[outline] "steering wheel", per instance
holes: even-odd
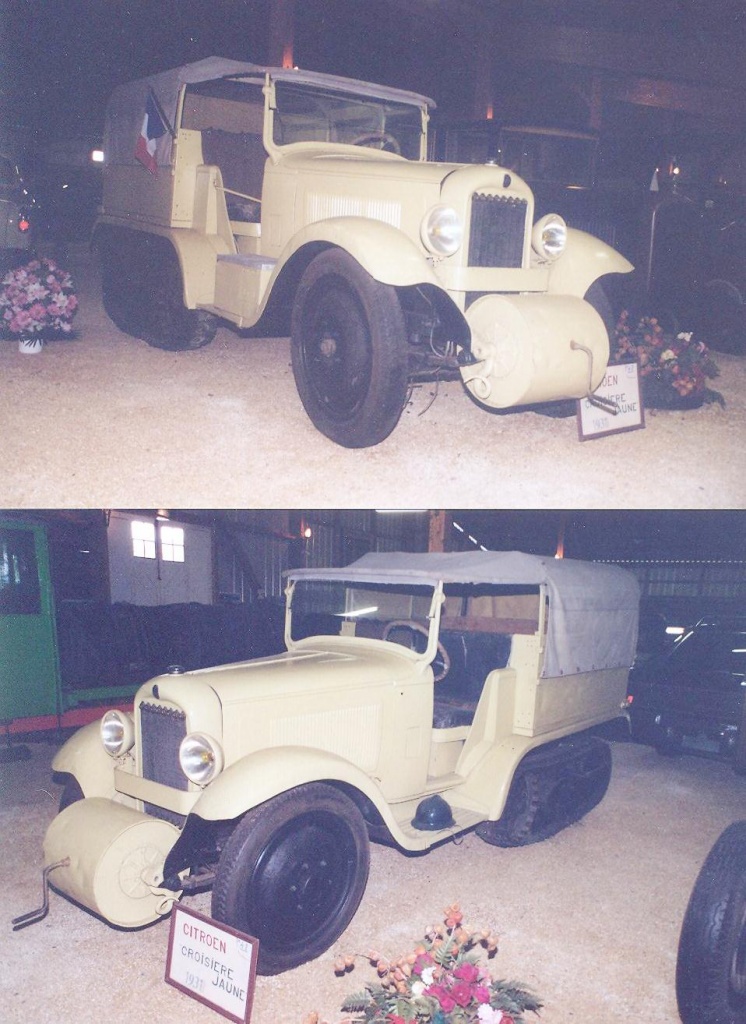
[[[419,622],[412,620],[393,620],[385,626],[382,636],[383,640],[389,640],[391,633],[397,630],[405,630],[411,633],[419,633],[427,639],[429,635],[428,630]],[[437,652],[433,662],[434,682],[439,682],[445,677],[450,668],[450,658],[444,645],[438,639],[437,646]],[[416,646],[411,642],[414,638],[412,637],[409,642],[401,645],[407,646],[412,650],[416,650]]]
[[[398,155],[402,155],[399,143],[395,136],[384,130],[377,130],[364,133],[356,137],[352,141],[352,145],[363,146],[367,145],[372,142],[381,142],[380,149],[393,152]]]

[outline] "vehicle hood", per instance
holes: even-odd
[[[411,161],[394,154],[376,151],[364,147],[338,146],[332,147],[305,143],[290,147],[279,156],[278,165],[287,170],[303,174],[319,174],[330,177],[379,178],[389,181],[398,180],[415,183],[420,187],[433,186],[439,189],[446,180],[457,174],[465,187],[472,191],[479,188],[505,188],[509,182],[510,188],[530,193],[528,187],[519,176],[498,165],[488,164],[468,164]]]
[[[208,686],[215,692],[224,708],[229,705],[316,691],[357,687],[392,686],[422,671],[415,655],[403,647],[377,641],[347,640],[334,645],[308,640],[292,651],[251,661],[198,670],[176,677],[176,686]]]

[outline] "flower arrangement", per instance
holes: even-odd
[[[45,336],[54,333],[70,334],[72,327],[72,320],[78,308],[78,303],[70,274],[50,259],[43,257],[34,260],[7,273],[0,283],[0,313],[3,328],[14,337],[29,337],[35,335]]]
[[[411,951],[391,960],[374,951],[362,957],[375,967],[378,980],[366,984],[363,990],[348,997],[342,1005],[342,1012],[353,1014],[344,1024],[484,1024],[525,1024],[525,1012],[538,1013],[542,1005],[538,998],[521,984],[493,979],[485,966],[479,964],[480,947],[486,949],[488,957],[494,957],[498,947],[497,937],[489,930],[472,931],[462,925],[462,914],[457,903],[445,909],[445,924],[428,928],[424,939]],[[335,961],[335,973],[345,974],[354,969],[356,956],[348,956]],[[306,1024],[319,1024],[318,1014],[307,1019]]]
[[[644,316],[634,325],[625,309],[621,314],[611,341],[610,363],[638,362],[643,397],[647,406],[669,408],[683,408],[695,406],[711,400],[724,404],[723,396],[707,387],[707,379],[716,377],[719,372],[705,343],[696,340],[691,332],[681,332],[674,337],[665,332],[656,318]]]

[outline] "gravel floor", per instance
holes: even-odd
[[[314,1010],[336,1024],[343,996],[362,987],[369,974],[361,965],[347,978],[337,979],[331,967],[336,954],[377,948],[392,955],[407,951],[448,904],[458,900],[471,924],[495,927],[502,943],[492,967],[494,976],[518,979],[532,986],[544,1000],[542,1024],[613,1024],[625,1020],[677,1024],[674,975],[679,930],[691,888],[705,856],[726,824],[746,816],[746,781],[723,764],[687,756],[669,760],[642,746],[614,743],[614,772],[607,798],[580,823],[544,843],[522,849],[502,850],[489,847],[472,834],[418,857],[406,857],[395,849],[373,845],[370,881],[356,917],[342,939],[322,958],[275,978],[257,978],[252,1024],[300,1024]],[[169,925],[165,921],[136,932],[117,931],[53,892],[49,916],[40,924],[12,933],[9,920],[40,902],[41,842],[60,795],[49,779],[52,745],[32,744],[32,760],[0,765],[0,854],[10,880],[0,896],[7,933],[0,952],[0,1002],[4,1024],[67,1024],[125,1016],[142,1024],[189,1021],[198,1024],[222,1018],[164,982]],[[209,895],[189,898],[186,904],[209,914]]]
[[[75,277],[81,301],[77,340],[49,343],[40,356],[21,355],[12,341],[0,341],[0,374],[4,383],[4,400],[0,405],[0,430],[3,471],[0,504],[5,507],[240,507],[723,508],[746,507],[746,477],[741,471],[746,425],[746,359],[717,354],[721,375],[713,384],[726,399],[725,409],[714,403],[690,412],[648,411],[644,430],[579,442],[575,418],[554,419],[531,412],[489,413],[468,398],[460,382],[417,388],[395,432],[376,448],[352,451],[336,446],[311,426],[297,395],[290,366],[288,339],[249,339],[222,327],[212,345],[196,352],[172,353],[156,350],[119,332],[103,313],[97,267],[85,249],[75,249],[67,262]]]

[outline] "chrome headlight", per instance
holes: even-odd
[[[201,786],[206,785],[222,770],[224,762],[223,753],[219,743],[206,733],[192,733],[185,737],[180,744],[179,753],[179,760],[182,771],[191,782]]]
[[[452,207],[445,205],[439,205],[430,209],[423,219],[420,229],[421,240],[427,249],[435,255],[446,256],[453,255],[459,248],[463,239],[463,226],[457,212]]]
[[[534,224],[532,235],[532,248],[542,259],[553,260],[560,256],[565,249],[567,238],[567,226],[562,217],[556,214],[547,214]]]
[[[109,710],[103,717],[100,724],[100,732],[103,745],[107,752],[113,757],[117,757],[127,752],[134,745],[135,733],[133,719],[129,714],[114,710]]]

